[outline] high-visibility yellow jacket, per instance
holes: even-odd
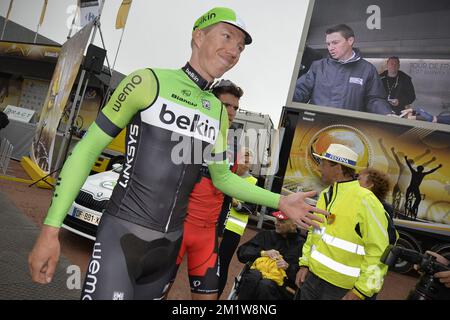
[[[227,220],[225,224],[225,229],[229,230],[238,234],[241,236],[244,234],[245,229],[248,222],[249,214],[248,212],[241,213],[237,211],[234,207],[231,207]],[[247,176],[243,176],[243,179],[250,183],[255,185],[257,183],[257,179],[251,175],[249,173]]]
[[[317,203],[318,208],[325,209],[334,215],[334,222],[332,217],[320,225],[320,229],[311,227],[302,251],[302,256],[299,260],[301,266],[306,266],[317,276],[338,287],[355,290],[365,296],[370,297],[381,290],[383,280],[388,267],[379,260],[389,243],[387,229],[388,225],[383,206],[373,193],[369,190],[360,186],[358,181],[336,183],[322,192]]]

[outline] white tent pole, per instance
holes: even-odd
[[[69,35],[68,33],[67,39],[70,39],[73,28],[75,24],[77,13],[78,15],[78,6],[76,12],[74,15],[71,26],[69,30]]]
[[[40,25],[38,22],[36,33],[35,31],[35,35],[33,43],[36,43],[39,29]]]
[[[111,89],[112,74],[114,71],[114,70],[118,55],[121,45],[124,33],[126,27],[126,23],[122,29],[122,31],[118,46],[115,54],[115,58],[114,59],[112,68],[110,68],[110,73],[111,77],[109,82],[108,87],[104,96],[104,98],[102,102],[102,107],[106,101],[106,100]]]
[[[118,46],[118,48],[117,48],[113,64],[112,68],[114,71],[114,69],[118,55],[119,51],[121,46],[122,40],[126,26],[126,24],[123,29],[122,27],[122,31]]]

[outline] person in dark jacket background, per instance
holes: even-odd
[[[386,99],[386,94],[377,71],[375,67],[370,63],[362,58],[357,50],[353,48],[355,37],[353,30],[345,24],[341,24],[326,30],[326,43],[330,57],[313,62],[308,72],[299,78],[297,81],[293,99],[296,102],[311,103],[317,105],[375,113],[385,115],[392,114],[392,110]]]
[[[275,230],[264,230],[260,232],[253,238],[239,247],[237,254],[239,261],[243,263],[252,263],[260,257],[268,257],[276,261],[277,267],[285,270],[287,276],[282,286],[278,286],[275,281],[268,279],[263,279],[261,273],[255,269],[251,269],[242,275],[240,290],[238,297],[239,300],[247,300],[251,299],[262,300],[284,300],[293,298],[286,287],[296,289],[295,280],[296,274],[299,269],[299,257],[301,254],[304,240],[293,221],[280,211],[271,214],[276,217]]]
[[[380,77],[387,95],[388,102],[390,103],[393,111],[399,116],[403,110],[404,111],[406,106],[410,105],[416,98],[414,87],[410,76],[400,70],[400,62],[399,57],[393,56],[388,58],[387,63],[387,70],[380,74]]]

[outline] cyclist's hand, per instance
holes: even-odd
[[[298,225],[304,228],[308,228],[309,226],[313,226],[319,228],[319,226],[316,221],[323,222],[322,218],[318,217],[311,212],[319,213],[328,216],[329,214],[326,210],[319,209],[314,206],[308,204],[306,199],[313,197],[316,193],[314,190],[309,192],[300,192],[288,195],[289,196],[281,196],[278,209],[280,210],[296,223]]]
[[[60,253],[60,245],[58,237],[59,228],[52,227],[44,225],[34,247],[29,255],[28,262],[30,273],[33,281],[38,283],[45,284],[50,283],[53,277]]]

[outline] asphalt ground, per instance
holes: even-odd
[[[22,300],[26,299],[35,300],[68,300],[77,299],[80,295],[80,291],[75,288],[71,290],[69,287],[76,287],[71,285],[67,286],[68,274],[66,273],[71,264],[69,260],[63,256],[60,260],[55,273],[54,280],[48,285],[41,285],[32,282],[29,273],[27,261],[29,253],[39,232],[39,228],[18,210],[4,194],[0,193],[0,287],[0,299],[5,300]]]

